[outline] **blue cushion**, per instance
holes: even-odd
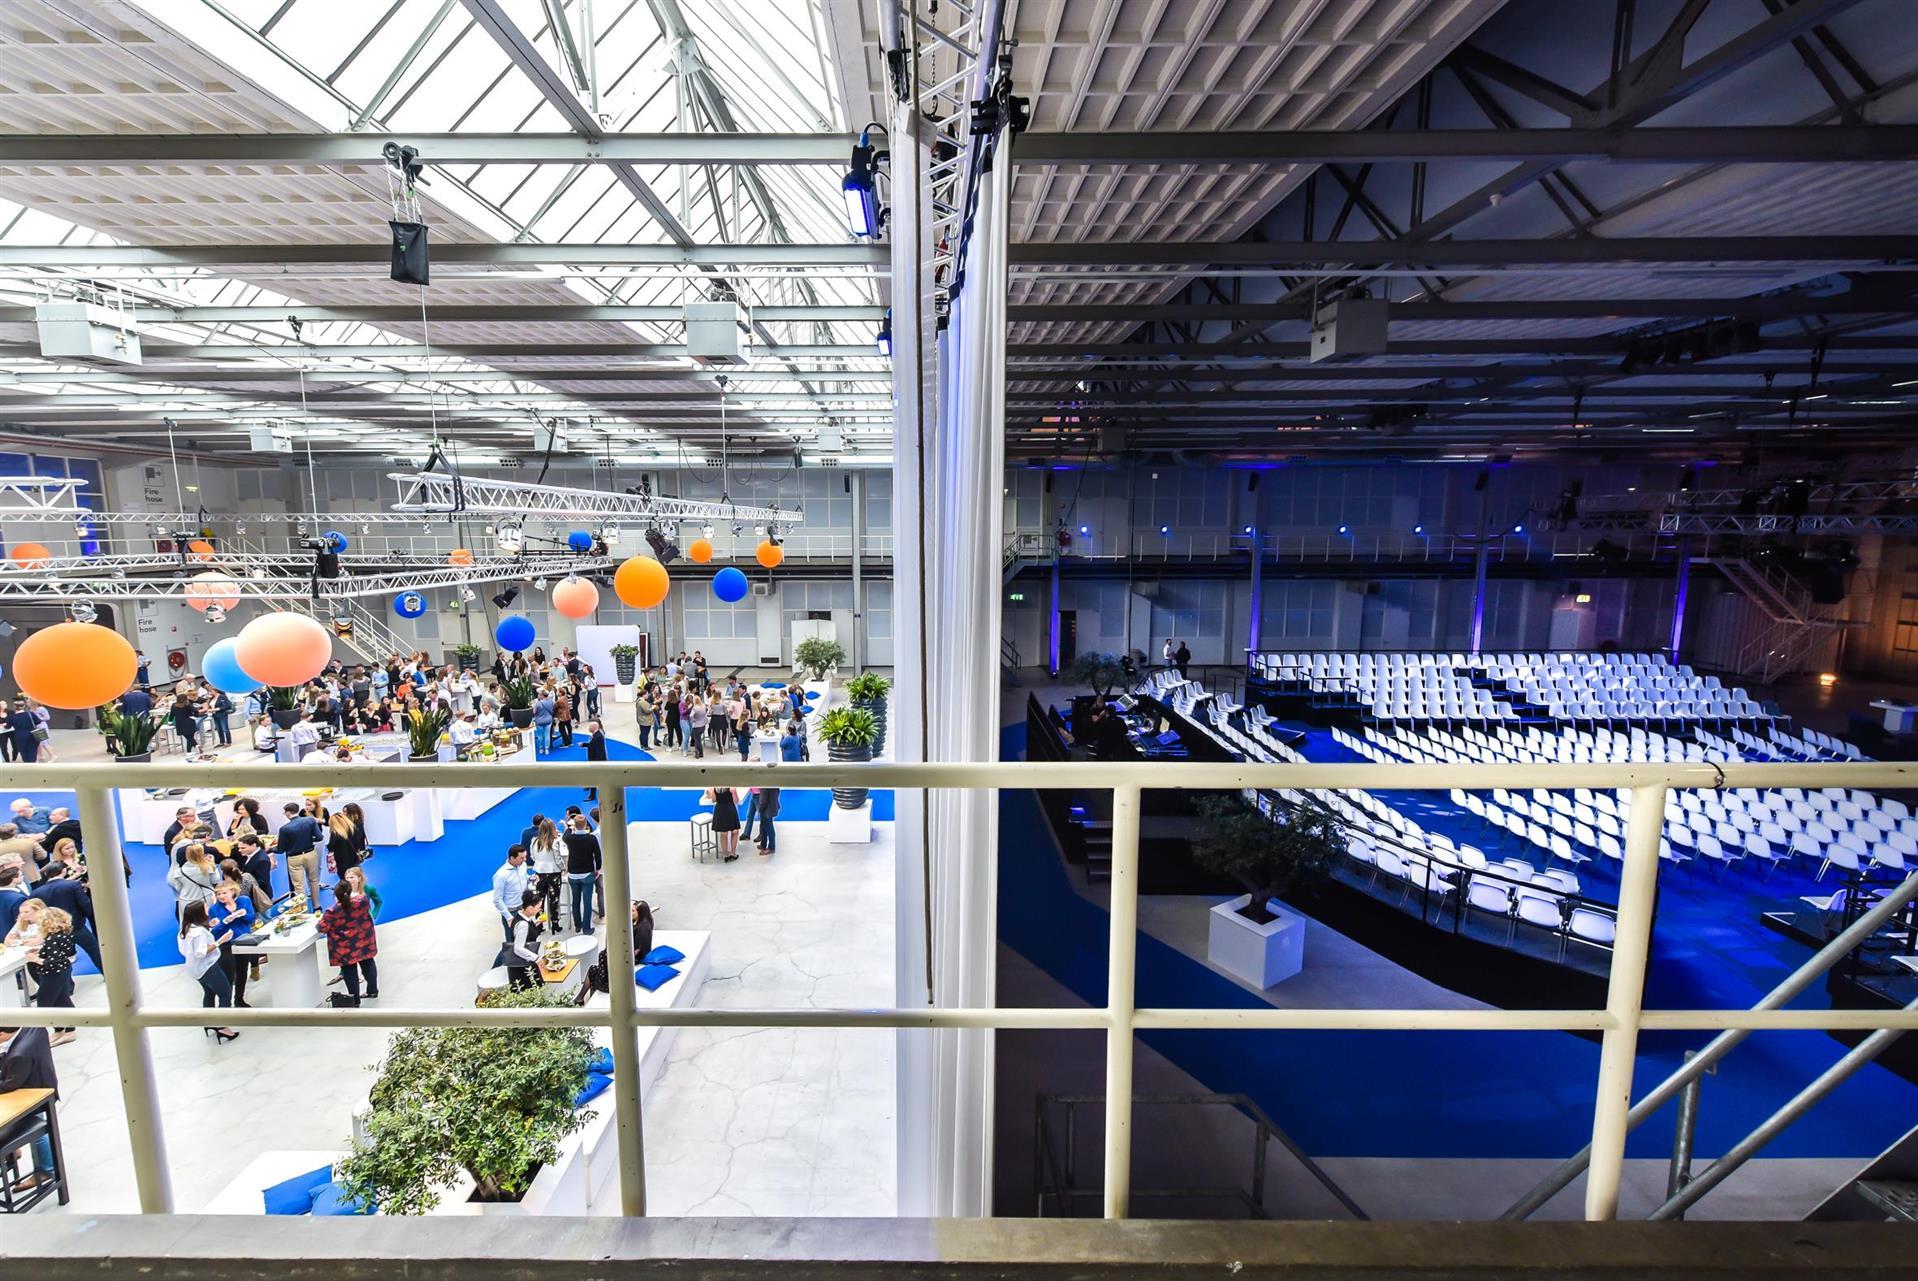
[[[589,1063],[588,1072],[611,1075],[615,1070],[613,1057],[609,1048],[601,1047]]]
[[[782,682],[769,681],[763,683],[763,688],[770,690],[781,690],[786,688],[786,684]]]
[[[328,1164],[310,1172],[286,1180],[263,1190],[264,1212],[269,1215],[302,1215],[309,1212],[315,1190],[332,1180],[332,1165]]]
[[[336,1181],[328,1181],[313,1191],[311,1202],[311,1214],[316,1217],[360,1215],[372,1213],[372,1208],[348,1195],[343,1184]]]
[[[666,983],[678,977],[679,972],[670,965],[646,964],[639,966],[635,973],[635,983],[649,991],[655,991]]]
[[[573,1106],[576,1110],[607,1090],[611,1083],[611,1075],[597,1072],[590,1072],[584,1085],[573,1100]]]
[[[661,945],[653,949],[642,958],[643,963],[651,964],[672,965],[685,959],[684,954],[679,950],[669,945]]]

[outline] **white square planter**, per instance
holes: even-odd
[[[1269,901],[1268,909],[1278,913],[1272,921],[1259,925],[1238,913],[1252,899],[1248,894],[1212,907],[1208,932],[1208,959],[1211,964],[1258,988],[1267,989],[1299,973],[1302,967],[1305,926],[1304,919]]]

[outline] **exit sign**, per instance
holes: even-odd
[[[1023,602],[1025,598],[1023,593],[1019,592],[1009,593],[1008,600],[1012,602]]]

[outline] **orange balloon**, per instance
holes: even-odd
[[[51,552],[45,545],[35,542],[27,542],[16,545],[10,552],[11,559],[21,568],[40,568],[52,556]]]
[[[13,674],[22,692],[49,707],[70,710],[98,707],[120,696],[133,685],[139,662],[132,645],[112,629],[100,624],[65,622],[37,631],[18,647],[13,662]]]
[[[299,614],[281,612],[267,614],[255,619],[242,628],[236,639],[235,658],[244,673],[264,685],[298,686],[320,674],[332,657],[333,639],[327,629],[316,620]]]
[[[634,556],[621,564],[615,573],[614,590],[621,601],[630,607],[638,609],[652,608],[664,601],[670,589],[670,580],[666,569],[658,560],[644,556]]]
[[[215,571],[206,571],[195,575],[191,583],[185,590],[185,603],[194,610],[202,612],[217,604],[223,609],[231,610],[239,603],[240,589],[237,584]]]
[[[448,563],[454,565],[469,566],[475,563],[475,557],[469,549],[459,548],[448,554]]]
[[[571,576],[552,588],[551,597],[554,608],[565,617],[576,619],[588,617],[598,608],[599,591],[591,581]]]
[[[194,558],[203,562],[212,560],[216,552],[213,544],[203,539],[197,539],[187,543],[187,550],[193,554]]]
[[[762,567],[769,569],[777,568],[783,561],[784,552],[781,546],[768,540],[760,542],[755,551],[755,558]]]
[[[700,564],[709,563],[713,558],[714,550],[710,541],[703,537],[693,541],[686,550],[687,557],[690,561]]]

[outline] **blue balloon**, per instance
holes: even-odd
[[[244,694],[259,688],[260,683],[242,670],[237,655],[237,639],[229,637],[218,641],[208,649],[202,660],[202,677],[210,684],[227,694]]]
[[[495,638],[501,649],[512,652],[520,652],[532,647],[536,638],[536,629],[531,620],[522,615],[515,614],[502,617],[496,627]]]
[[[336,554],[346,551],[350,545],[348,538],[338,530],[331,530],[324,533],[322,537],[329,550]]]
[[[736,567],[725,567],[715,574],[712,581],[712,589],[716,597],[725,602],[737,602],[746,596],[749,590],[749,583],[744,573]]]
[[[397,616],[408,619],[419,618],[427,610],[427,601],[422,593],[415,591],[406,591],[398,594],[393,598],[392,607]]]
[[[568,535],[568,545],[573,551],[583,553],[589,551],[594,539],[590,532],[583,530],[575,530]]]

